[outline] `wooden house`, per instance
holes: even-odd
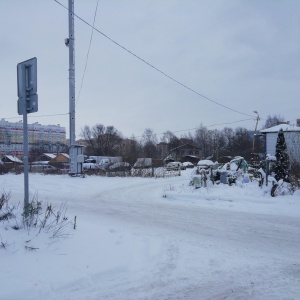
[[[61,153],[57,155],[48,162],[52,164],[61,163],[69,163],[69,155],[65,153]]]

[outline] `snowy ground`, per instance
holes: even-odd
[[[182,176],[156,179],[138,178],[109,178],[92,176],[85,178],[72,178],[67,175],[60,176],[29,174],[30,193],[38,195],[38,199],[57,207],[66,202],[70,221],[77,215],[77,230],[69,229],[70,237],[59,241],[52,241],[43,233],[34,238],[25,230],[13,230],[10,222],[0,226],[1,241],[7,245],[6,249],[0,249],[0,300],[70,299],[74,300],[93,299],[160,299],[300,299],[300,192],[290,196],[271,198],[266,188],[261,189],[252,183],[237,186],[217,185],[195,190],[188,185],[191,170],[182,171]],[[0,175],[0,190],[13,193],[11,201],[23,202],[23,175]],[[39,248],[33,251],[24,250],[27,239],[32,239],[29,246]]]

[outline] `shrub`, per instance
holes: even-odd
[[[37,194],[33,197],[31,201],[22,208],[18,205],[10,204],[11,194],[3,192],[0,198],[0,222],[5,223],[9,224],[9,227],[5,224],[5,228],[11,228],[15,230],[19,230],[24,229],[28,231],[29,238],[26,241],[25,249],[30,250],[37,250],[38,248],[27,244],[41,234],[46,234],[50,239],[55,241],[62,238],[65,238],[70,235],[69,231],[77,228],[76,219],[74,219],[74,223],[68,219],[66,215],[67,209],[64,203],[60,207],[56,208],[49,204],[43,206],[41,201],[38,200]],[[6,249],[8,244],[0,241],[0,246],[2,249]]]

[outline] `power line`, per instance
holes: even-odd
[[[246,121],[253,120],[253,118],[249,118],[247,119],[239,120],[231,122],[227,122],[214,124],[208,125],[207,126],[203,125],[203,127],[211,127],[223,125],[228,125],[242,122]],[[171,132],[173,133],[183,132],[187,131],[196,130],[200,127],[194,127],[196,128],[184,129]],[[161,135],[165,133],[166,131],[164,132],[158,133],[155,135]],[[135,138],[139,138],[143,136],[138,136]]]
[[[89,55],[90,50],[93,37],[94,30],[94,26],[97,13],[98,6],[99,0],[97,0],[97,2],[94,16],[91,35],[89,45],[87,54],[86,59],[84,71],[82,78],[82,79],[79,91],[78,96],[76,103],[77,104],[79,100],[82,88],[85,75],[87,67],[87,66]]]
[[[230,107],[222,104],[200,93],[184,84],[167,74],[156,67],[139,56],[120,44],[102,32],[86,21],[74,13],[74,17],[75,16],[84,23],[109,40],[113,43],[121,48],[136,58],[155,70],[171,80],[178,84],[194,93],[203,98],[215,104],[232,111],[241,114],[251,117],[253,117],[253,115],[251,115],[241,112]],[[57,3],[63,7],[67,10],[69,9],[57,0],[53,0]]]
[[[62,113],[61,114],[57,114],[45,115],[41,115],[37,116],[33,115],[29,117],[47,117],[54,116],[65,115],[69,115],[69,113]]]
[[[246,121],[253,120],[253,118],[249,118],[251,119],[245,119],[231,122],[221,123],[211,125],[205,126],[207,127],[211,127],[223,125],[228,125],[232,124]]]
[[[41,115],[32,115],[31,113],[30,117],[34,118],[43,117],[47,117],[58,116],[69,115],[69,113],[62,113],[60,114]],[[5,120],[14,119],[19,119],[23,117],[9,117],[7,118],[3,117],[5,118],[1,118]]]
[[[253,118],[247,118],[249,119],[244,119],[231,122],[218,123],[209,125],[203,125],[203,127],[207,127],[205,128],[211,127],[223,125],[229,125],[242,122],[253,120]],[[195,130],[199,129],[199,127],[194,127],[194,128],[178,130],[176,131],[172,131],[172,133],[176,133],[188,131]],[[161,135],[167,132],[165,130],[164,132],[158,133],[155,134],[157,135]],[[268,119],[262,118],[259,119],[262,120],[266,120]],[[143,136],[141,136],[136,136],[136,138],[139,138]],[[291,121],[295,121],[298,119],[293,120]]]

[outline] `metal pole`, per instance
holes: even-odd
[[[258,122],[260,119],[259,115],[257,111],[255,111],[253,112],[257,114],[256,123],[254,134],[253,138],[253,142],[252,153],[254,153],[255,139],[255,135],[257,130]]]
[[[75,65],[74,46],[74,42],[75,38],[74,37],[74,0],[69,0],[69,112],[70,116],[69,117],[70,122],[69,126],[70,132],[70,146],[75,144]]]
[[[23,152],[24,172],[24,208],[28,207],[29,201],[29,188],[28,167],[28,133],[27,112],[27,85],[28,79],[27,81],[28,75],[28,68],[24,65],[22,66],[23,78],[23,87],[24,89],[23,94],[25,99],[24,103],[23,120]]]

